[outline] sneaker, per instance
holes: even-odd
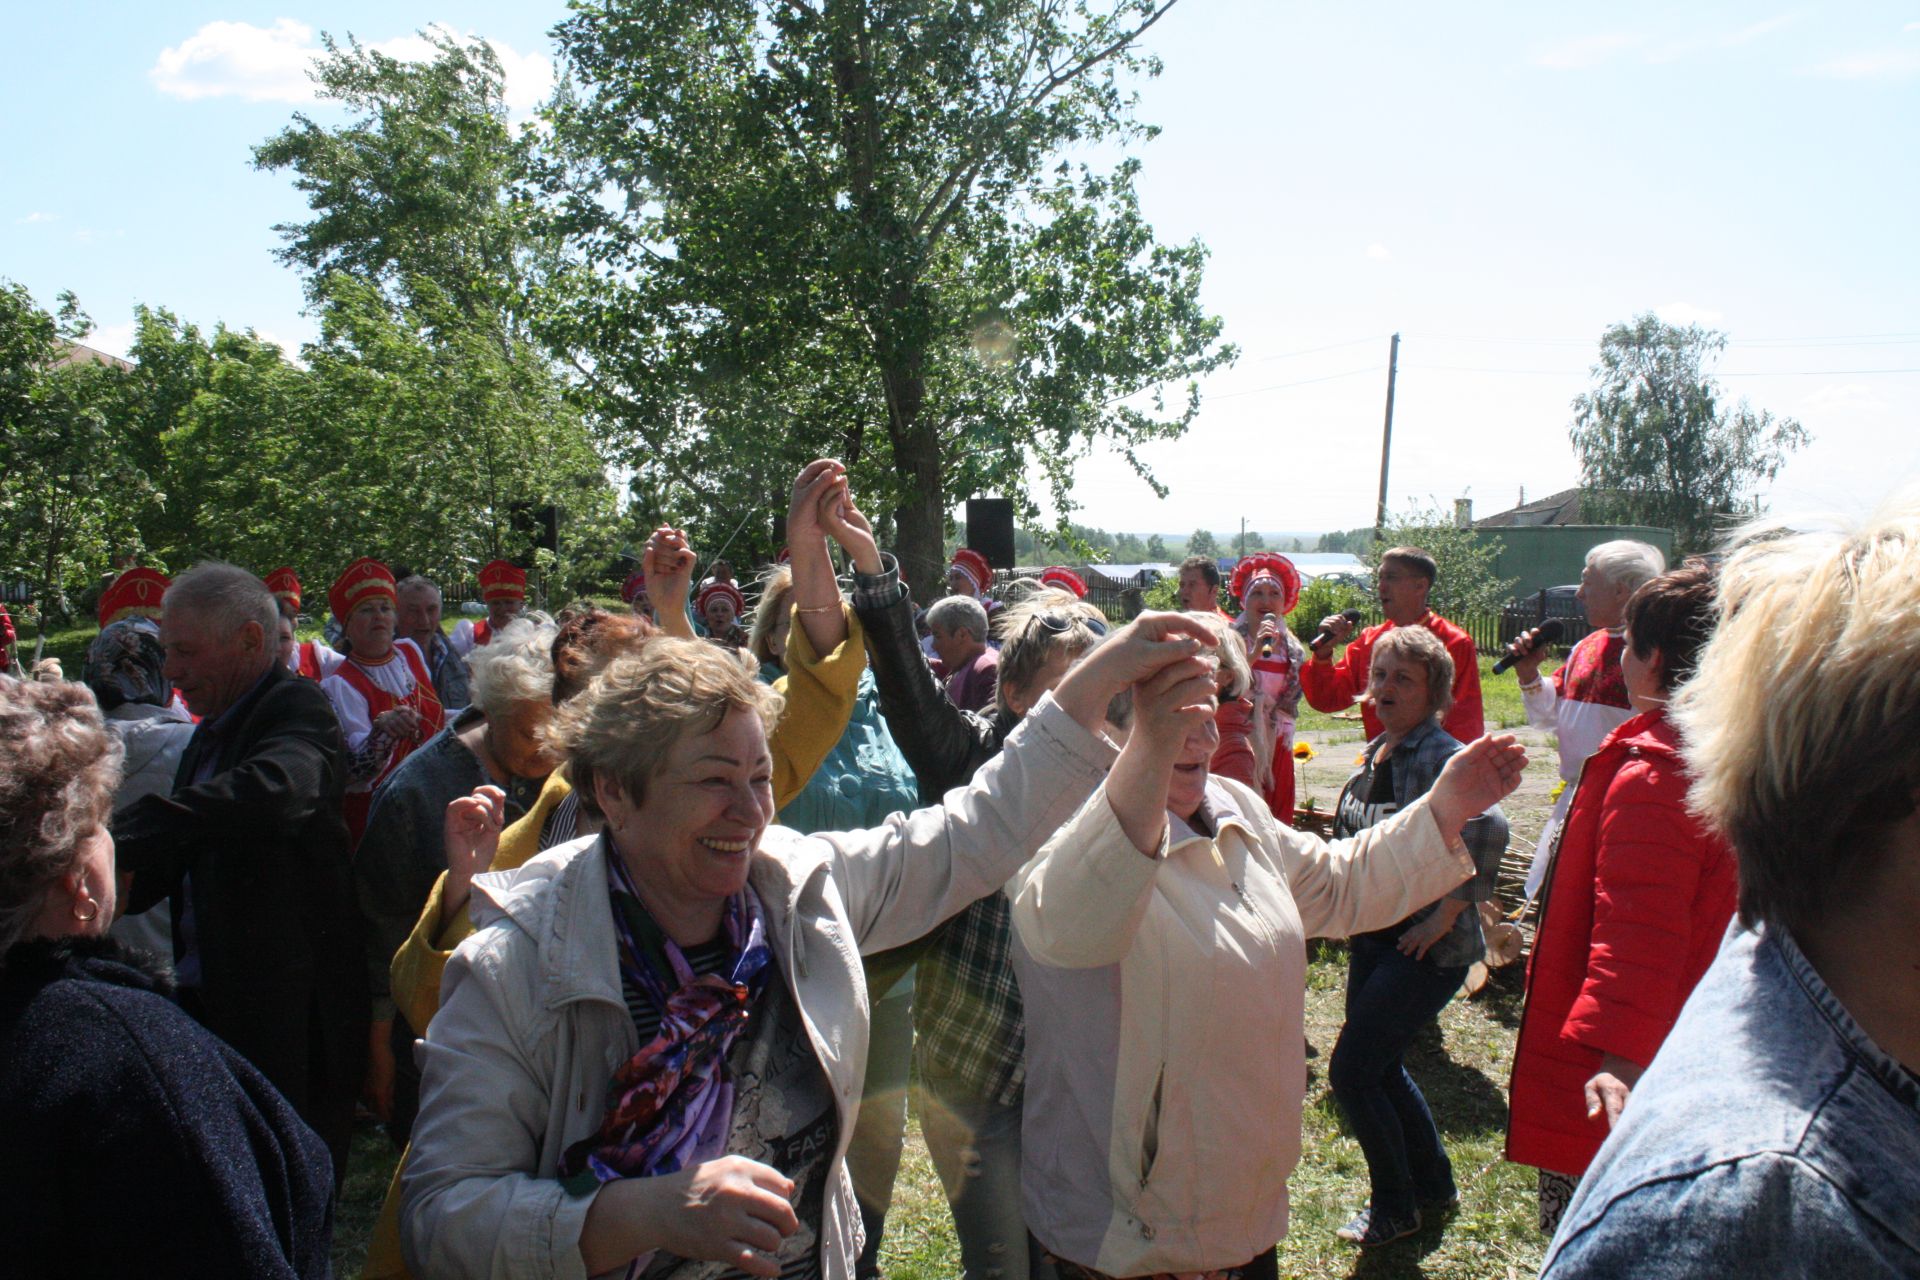
[[[1336,1230],[1337,1237],[1363,1248],[1370,1248],[1388,1244],[1408,1237],[1418,1232],[1421,1226],[1420,1213],[1416,1210],[1410,1219],[1400,1220],[1375,1219],[1370,1205],[1360,1210],[1346,1225]]]

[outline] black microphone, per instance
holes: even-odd
[[[1557,640],[1562,636],[1564,629],[1562,622],[1557,619],[1548,619],[1540,624],[1533,642],[1524,654],[1517,652],[1511,647],[1491,668],[1493,674],[1502,674],[1513,666],[1521,657],[1526,656],[1543,646]]]
[[[1309,648],[1316,648],[1323,643],[1332,639],[1334,634],[1324,623],[1309,643]],[[1351,625],[1356,627],[1364,620],[1361,611],[1355,608],[1348,608],[1339,615]]]

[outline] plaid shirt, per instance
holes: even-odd
[[[917,1050],[923,1064],[959,1082],[977,1098],[1007,1107],[1020,1103],[1024,1084],[1024,1009],[1010,960],[1011,907],[1003,893],[996,892],[968,907],[944,926],[928,951],[919,960],[915,980],[914,1011]],[[857,610],[877,610],[899,605],[908,594],[890,555],[880,575],[856,574],[850,599]]]

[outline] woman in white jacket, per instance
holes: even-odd
[[[1511,736],[1483,738],[1454,756],[1426,796],[1353,839],[1331,844],[1277,825],[1258,795],[1242,784],[1208,776],[1218,739],[1211,710],[1171,673],[1135,688],[1133,730],[1106,782],[1009,885],[1016,934],[1013,959],[1027,1010],[1027,1081],[1023,1133],[1023,1198],[1028,1225],[1055,1259],[1064,1280],[1167,1276],[1245,1279],[1275,1274],[1273,1249],[1287,1225],[1286,1181],[1299,1156],[1306,937],[1341,936],[1389,925],[1456,886],[1476,870],[1458,834],[1464,823],[1514,790],[1526,756]]]
[[[942,803],[861,833],[807,836],[772,827],[768,730],[782,700],[735,656],[698,642],[659,638],[610,666],[554,720],[577,790],[605,815],[604,833],[552,849],[513,873],[477,877],[472,888],[477,931],[454,954],[422,1053],[421,1110],[402,1184],[401,1244],[414,1275],[546,1277],[610,1273],[689,1280],[726,1274],[851,1276],[861,1228],[844,1160],[867,1053],[868,1013],[859,954],[904,944],[1003,883],[1094,790],[1114,755],[1097,730],[1110,697],[1163,667],[1205,684],[1212,633],[1180,615],[1147,615],[1106,644],[1031,712],[997,759]],[[448,822],[481,845],[498,831],[488,796],[452,805]]]

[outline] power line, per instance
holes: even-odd
[[[1319,377],[1239,391],[1207,395],[1205,399],[1209,402],[1287,389],[1377,372],[1385,366],[1372,365],[1367,367]]]
[[[1854,376],[1920,373],[1920,366],[1906,367],[1863,369],[1762,370],[1713,372],[1706,376],[1715,378],[1798,376]],[[1563,377],[1588,377],[1592,370],[1526,369],[1468,366],[1415,364],[1402,366],[1410,371],[1444,371],[1497,374]]]

